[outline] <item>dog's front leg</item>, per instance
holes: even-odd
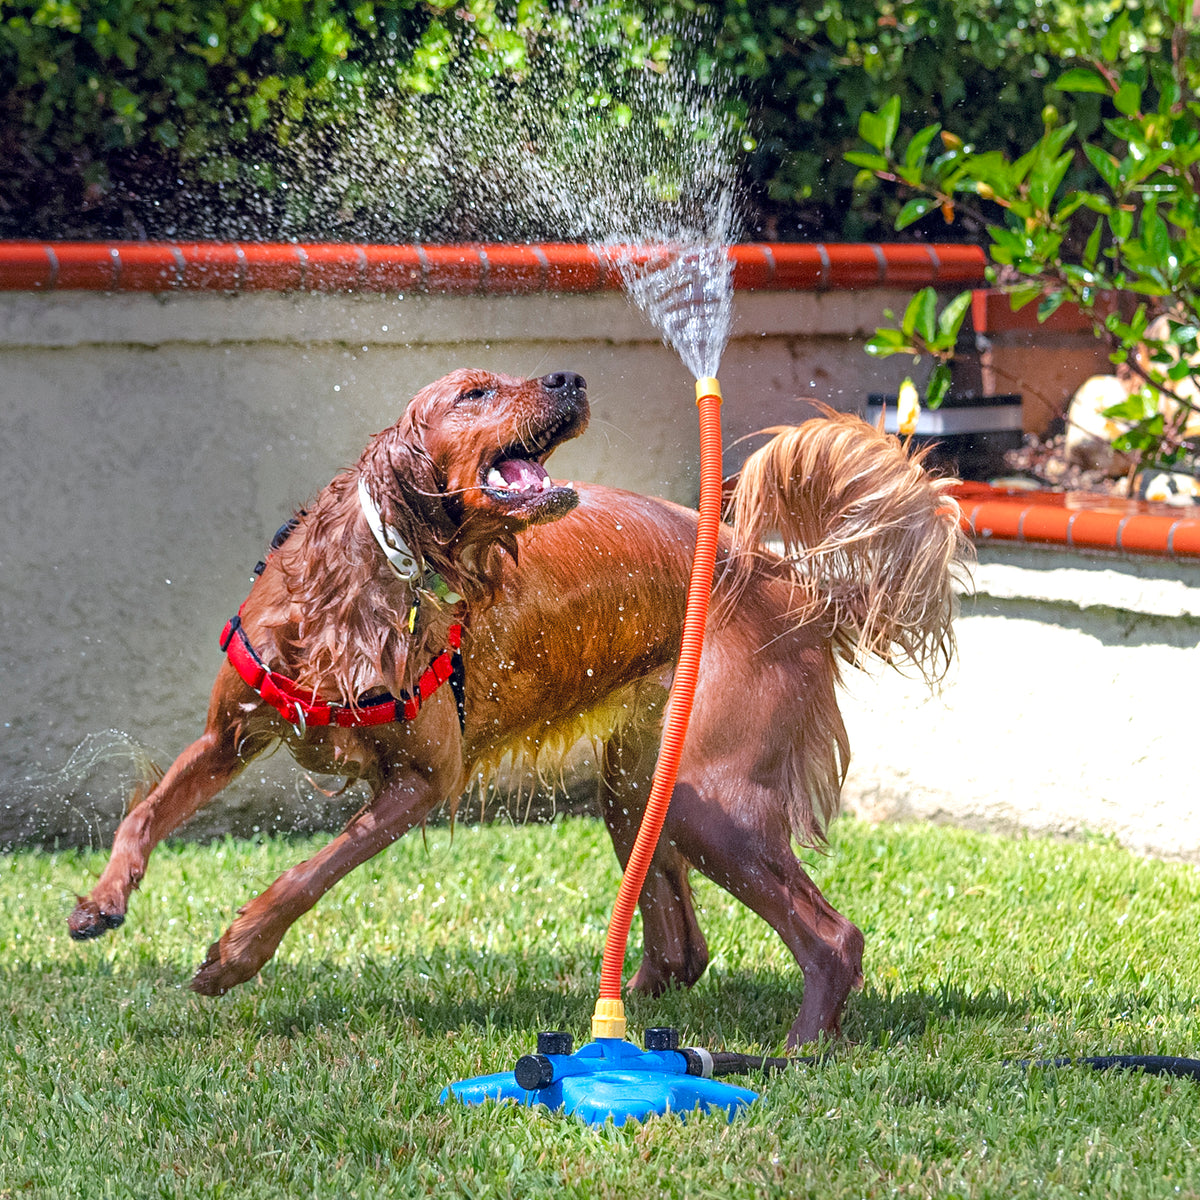
[[[69,935],[78,941],[98,937],[123,923],[130,895],[143,878],[150,853],[158,843],[214,798],[252,755],[239,756],[234,724],[213,722],[199,740],[182,753],[155,788],[124,817],[117,830],[110,858],[97,884],[88,896],[80,898],[68,919]]]
[[[245,907],[219,940],[210,947],[206,959],[191,981],[190,987],[200,994],[217,996],[255,975],[274,953],[287,929],[345,875],[392,843],[424,819],[449,790],[437,773],[422,773],[409,767],[395,770],[380,787],[370,804],[349,821],[342,833],[312,858],[288,870]]]

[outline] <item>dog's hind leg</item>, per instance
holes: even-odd
[[[686,861],[666,837],[662,837],[651,862],[639,900],[643,926],[643,960],[629,984],[632,989],[656,996],[674,983],[690,988],[702,975],[708,963],[708,950],[694,911]],[[650,731],[629,730],[613,736],[604,747],[599,795],[601,811],[623,868],[632,851],[651,784],[659,741],[657,729]]]
[[[112,852],[103,873],[87,897],[80,897],[68,920],[69,933],[76,941],[95,938],[124,923],[130,893],[139,885],[154,847],[216,796],[254,755],[238,747],[236,726],[228,721],[211,719],[205,733],[176,759],[161,781],[124,818],[116,831]]]
[[[790,1048],[840,1033],[840,1014],[851,990],[862,986],[863,937],[858,928],[831,907],[795,857],[777,796],[770,789],[717,767],[697,777],[685,778],[675,788],[664,831],[692,864],[767,921],[783,939],[804,974],[803,1002],[786,1040]],[[737,779],[737,817],[718,799],[718,788],[728,789],[732,779]]]
[[[234,986],[254,976],[273,955],[287,929],[345,875],[423,821],[433,807],[448,794],[448,789],[435,773],[418,774],[416,770],[401,768],[383,783],[368,806],[355,815],[337,837],[312,858],[289,869],[238,912],[239,916],[212,946],[189,986],[203,995],[222,995]]]

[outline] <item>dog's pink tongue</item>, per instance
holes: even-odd
[[[519,490],[542,490],[544,481],[547,477],[547,472],[539,463],[516,459],[502,461],[496,466],[507,487]]]

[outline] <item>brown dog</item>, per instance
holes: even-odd
[[[673,504],[603,487],[555,484],[541,464],[557,444],[582,432],[588,417],[585,382],[573,373],[523,380],[477,371],[458,371],[418,393],[396,425],[373,438],[355,468],[336,477],[278,540],[250,594],[222,639],[228,655],[213,688],[205,731],[118,827],[110,862],[68,919],[72,936],[84,940],[121,924],[154,846],[209,801],[252,759],[282,738],[303,767],[367,781],[372,799],[325,849],[282,875],[248,904],[208,954],[190,986],[214,996],[251,977],[269,960],[289,926],[349,871],[394,841],[506,754],[545,763],[585,735],[603,743],[599,805],[622,863],[630,853],[649,786],[681,628],[697,514]],[[746,463],[735,491],[733,527],[723,530],[694,714],[663,836],[641,895],[645,954],[631,986],[651,993],[699,979],[708,957],[690,897],[688,872],[698,868],[770,922],[793,953],[804,974],[803,1002],[787,1039],[791,1047],[836,1032],[847,993],[861,982],[862,935],[828,904],[796,859],[791,840],[817,845],[836,810],[849,747],[834,694],[841,659],[904,657],[934,676],[951,654],[952,573],[963,552],[955,505],[898,443],[858,419],[831,414],[778,434]],[[770,529],[784,537],[782,557],[760,544]]]

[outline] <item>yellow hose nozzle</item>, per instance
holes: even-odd
[[[592,1039],[608,1038],[623,1040],[626,1034],[627,1026],[622,999],[598,998],[592,1021]]]
[[[720,403],[723,399],[720,384],[716,377],[701,377],[696,380],[695,388],[697,405],[706,398],[714,398]]]

